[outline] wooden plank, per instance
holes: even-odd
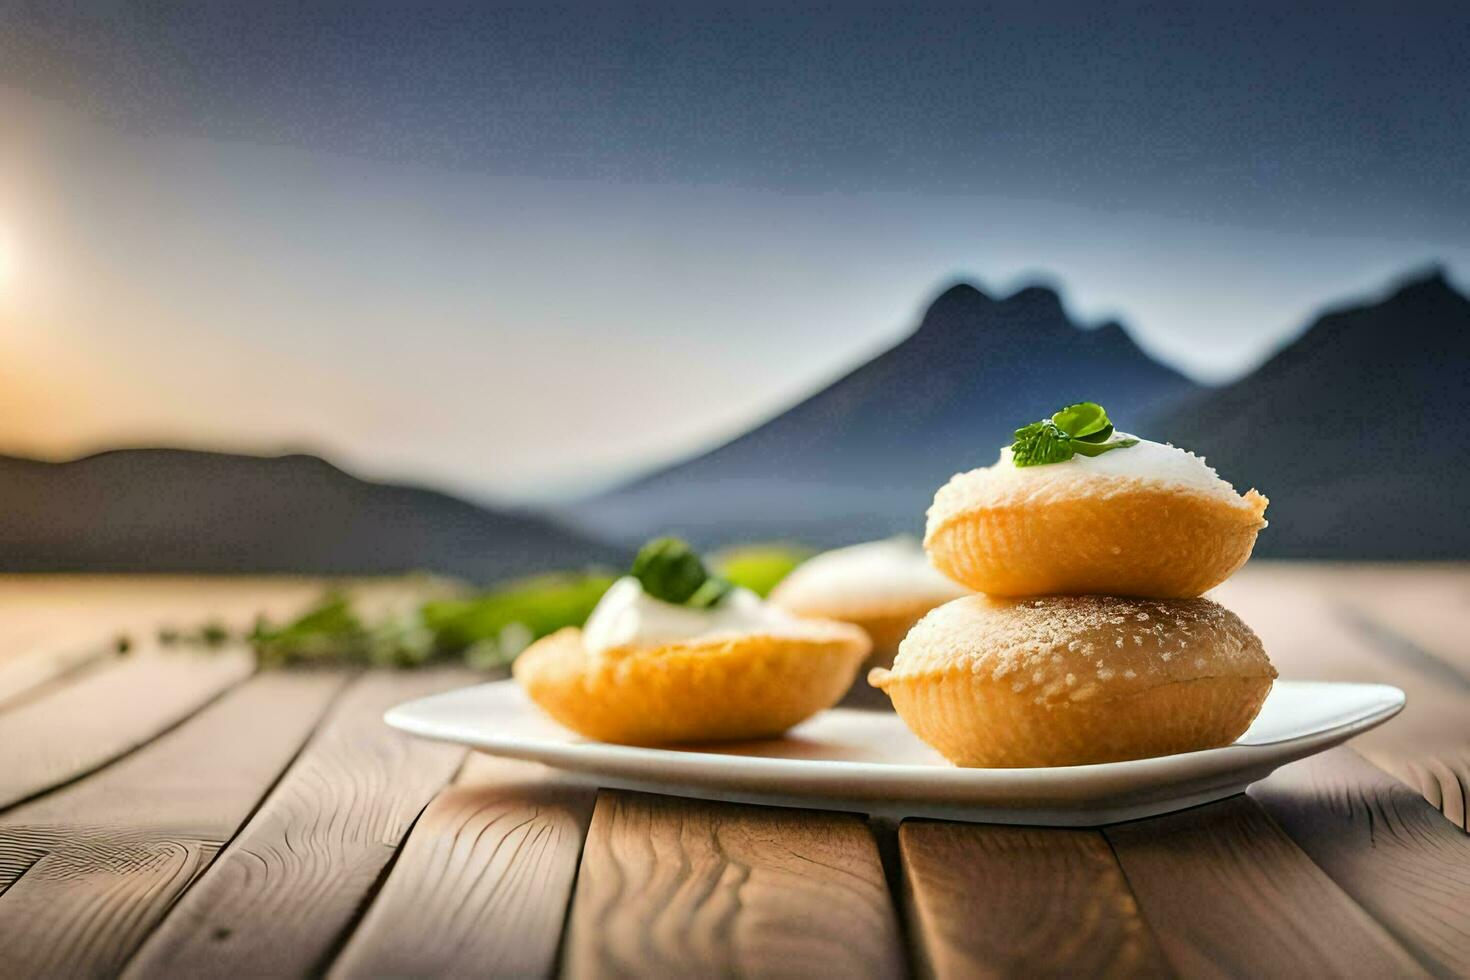
[[[0,976],[112,976],[193,878],[248,815],[298,749],[341,684],[340,677],[323,673],[310,676],[266,675],[252,679],[157,741],[96,775],[13,810],[0,823]]]
[[[1170,969],[1137,905],[1107,841],[1099,832],[974,825],[910,820],[900,826],[899,839],[912,941],[925,974],[939,978],[1063,976],[1170,976]]]
[[[51,686],[82,668],[105,661],[118,654],[117,645],[98,641],[94,636],[86,641],[73,643],[52,639],[25,647],[22,651],[0,663],[0,712],[9,709],[28,699],[51,693]]]
[[[56,575],[0,576],[0,709],[34,695],[60,677],[84,665],[105,660],[115,650],[118,637],[127,636],[135,648],[149,647],[162,625],[192,626],[209,619],[245,629],[259,613],[279,617],[298,609],[324,588],[320,581],[285,577],[226,577]]]
[[[438,795],[420,817],[376,900],[329,973],[333,977],[430,976],[520,977],[552,974],[596,790],[568,782],[538,766],[473,754],[455,784]]]
[[[0,714],[0,810],[93,770],[146,743],[251,674],[255,659],[247,649],[239,648],[206,654],[144,650],[89,670],[48,696],[25,702]]]
[[[566,973],[573,977],[712,975],[890,977],[904,973],[896,919],[874,840],[864,821],[853,815],[716,803],[606,790],[598,797],[584,850],[567,937]]]
[[[1419,794],[1344,747],[1286,767],[1251,788],[1250,794],[1292,838],[1345,892],[1371,913],[1438,975],[1470,977],[1470,836],[1447,824]]]
[[[1221,802],[1161,817],[1110,827],[1105,830],[1137,901],[1173,967],[1185,976],[1426,976],[1411,955],[1377,922],[1336,885],[1249,797],[1242,795]]]
[[[1359,566],[1325,569],[1322,574],[1341,602],[1352,607],[1359,614],[1375,620],[1459,673],[1466,682],[1470,682],[1470,564],[1447,565]]]
[[[1409,698],[1403,713],[1387,724],[1357,737],[1353,744],[1368,759],[1418,789],[1456,825],[1470,831],[1464,799],[1470,775],[1470,690],[1447,681],[1445,677],[1353,623],[1343,612],[1340,574],[1329,568],[1255,563],[1216,590],[1214,597],[1238,613],[1258,633],[1283,677],[1391,683],[1403,689]]]
[[[383,725],[382,713],[399,701],[474,682],[479,676],[459,669],[370,673],[350,686],[269,797],[214,864],[184,896],[127,967],[131,976],[302,975],[323,967],[358,916],[423,806],[454,776],[466,753],[461,747],[412,739]]]
[[[335,581],[288,576],[0,575],[0,710],[35,694],[55,679],[83,665],[107,659],[119,636],[129,636],[134,647],[148,647],[162,626],[191,628],[212,620],[243,631],[261,614],[277,621],[293,616],[330,586],[350,592],[357,607],[370,617],[454,589],[450,583],[417,576]]]

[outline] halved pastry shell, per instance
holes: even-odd
[[[566,628],[535,643],[514,662],[513,675],[537,704],[561,724],[589,738],[635,746],[750,739],[774,736],[837,702],[851,684],[871,644],[858,628],[835,622],[814,625],[808,636],[745,634],[643,647],[616,648],[594,655],[585,650],[580,629]]]

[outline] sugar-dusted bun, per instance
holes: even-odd
[[[1259,710],[1276,675],[1256,635],[1234,614],[1208,599],[1155,600],[1089,596],[1003,599],[977,595],[958,599],[931,612],[906,636],[892,670],[873,669],[869,681],[886,692],[908,727],[957,766],[1030,767],[1080,765],[1163,755],[1230,744],[1244,732]]]
[[[536,642],[516,659],[512,672],[533,701],[560,723],[589,738],[625,744],[650,745],[772,737],[836,702],[848,690],[870,646],[864,633],[845,623],[815,624],[800,637],[757,634],[714,636],[650,647],[619,647],[593,655],[583,646],[581,629],[566,628]]]
[[[939,491],[929,511],[924,544],[936,569],[972,589],[998,596],[1091,594],[1178,598],[1198,596],[1226,579],[1249,558],[1269,501],[1254,490],[1240,496],[1198,457],[1170,446],[1146,441],[1093,458],[1077,457],[1063,463],[1017,468],[1006,449],[997,464],[957,475]]]
[[[969,592],[934,569],[916,538],[892,538],[832,550],[813,557],[799,566],[775,588],[768,599],[771,604],[801,617],[837,620],[857,625],[867,633],[873,644],[870,664],[885,666],[891,664],[899,644],[912,626],[933,608]]]

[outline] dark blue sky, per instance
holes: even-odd
[[[1470,211],[1470,10],[1464,3],[1194,4],[1019,3],[893,10],[848,5],[503,7],[487,4],[257,3],[13,4],[0,50],[3,77],[136,128],[301,146],[506,175],[737,184],[791,190],[908,190],[960,194],[997,191],[1120,208],[1145,207],[1231,220],[1269,216],[1329,233],[1367,215],[1408,236],[1462,225]]]

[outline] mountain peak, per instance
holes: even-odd
[[[933,300],[924,314],[915,336],[930,340],[974,336],[999,330],[1026,332],[1077,328],[1064,311],[1059,293],[1049,287],[1038,284],[1028,285],[999,300],[970,283],[958,283],[948,288]]]
[[[1350,343],[1360,355],[1381,364],[1382,358],[1396,352],[1411,358],[1415,355],[1405,347],[1426,347],[1444,352],[1444,345],[1460,335],[1447,324],[1464,322],[1470,315],[1470,300],[1450,282],[1443,267],[1436,265],[1409,273],[1393,282],[1382,297],[1332,308],[1322,314],[1260,370],[1270,375],[1300,361],[1326,356],[1323,349]]]
[[[578,504],[576,514],[588,525],[630,542],[659,533],[680,533],[708,546],[746,539],[779,538],[829,545],[914,530],[935,492],[955,471],[992,462],[996,448],[1013,440],[1014,424],[1053,411],[1069,397],[1100,400],[1120,419],[1133,417],[1194,392],[1190,380],[1149,358],[1120,331],[1084,329],[1068,318],[1056,289],[1033,284],[999,299],[966,282],[946,288],[930,301],[918,329],[906,339],[736,439]]]
[[[1002,305],[1010,308],[1026,311],[1032,315],[1036,315],[1068,319],[1057,291],[1043,284],[1029,284],[1004,299]]]
[[[1470,299],[1460,292],[1450,281],[1443,265],[1435,264],[1428,267],[1408,274],[1398,282],[1385,303],[1393,303],[1407,301],[1425,301],[1442,302],[1447,300],[1470,303]]]
[[[1463,418],[1468,410],[1463,367],[1470,355],[1470,301],[1450,283],[1442,268],[1405,275],[1377,297],[1333,308],[1313,320],[1296,339],[1246,377],[1161,412],[1150,424],[1151,430],[1202,455],[1235,485],[1254,484],[1271,496],[1271,529],[1259,540],[1256,552],[1273,558],[1462,559],[1470,550],[1470,528],[1463,519],[1464,494],[1454,492],[1470,457],[1470,436],[1447,420]]]
[[[974,284],[966,282],[958,282],[948,287],[934,298],[924,313],[923,322],[928,323],[932,318],[951,315],[961,312],[971,312],[991,307],[996,303],[995,299]]]

